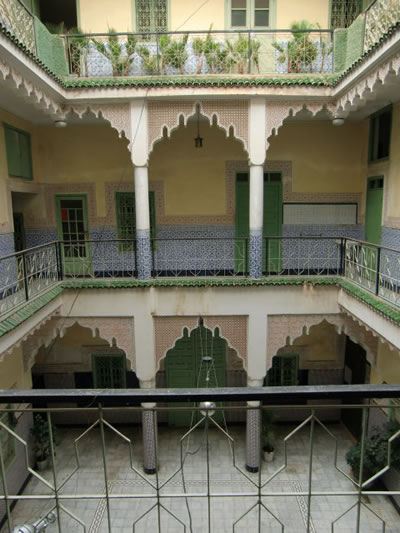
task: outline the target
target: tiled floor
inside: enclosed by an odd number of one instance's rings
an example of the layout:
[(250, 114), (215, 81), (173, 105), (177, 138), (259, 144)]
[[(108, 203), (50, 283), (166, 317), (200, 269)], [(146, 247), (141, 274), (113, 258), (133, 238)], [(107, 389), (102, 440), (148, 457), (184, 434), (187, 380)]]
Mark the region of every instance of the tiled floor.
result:
[[(106, 434), (106, 452), (109, 495), (121, 495), (110, 501), (110, 523), (112, 533), (127, 533), (133, 531), (133, 523), (157, 502), (153, 485), (159, 482), (162, 507), (159, 515), (156, 507), (139, 521), (134, 532), (157, 532), (160, 519), (160, 531), (167, 533), (185, 531), (176, 519), (184, 523), (188, 532), (203, 533), (208, 531), (208, 500), (200, 494), (207, 494), (207, 449), (204, 430), (198, 428), (182, 448), (185, 455), (184, 469), (180, 470), (180, 439), (185, 431), (159, 428), (159, 476), (139, 476), (130, 466), (129, 447), (121, 438), (108, 430)], [(261, 479), (262, 484), (283, 464), (284, 448), (282, 437), (290, 431), (290, 426), (279, 426), (276, 458), (272, 463), (263, 463), (261, 475), (242, 472), (233, 466), (232, 449), (226, 437), (215, 428), (209, 430), (209, 477), (210, 493), (230, 496), (211, 498), (210, 509), (211, 532), (232, 532), (233, 523), (255, 506), (237, 525), (235, 531), (250, 533), (258, 531), (268, 533), (283, 531), (279, 524), (268, 512), (276, 516), (285, 526), (284, 531), (289, 533), (307, 531), (307, 497), (300, 494), (308, 489), (309, 434), (307, 428), (301, 430), (288, 443), (288, 462), (286, 468), (263, 488), (263, 492), (272, 494), (261, 499), (267, 510), (257, 505), (257, 485)], [(61, 489), (60, 494), (73, 496), (62, 502), (65, 509), (75, 514), (85, 524), (87, 533), (108, 533), (109, 529), (106, 498), (86, 499), (89, 494), (103, 495), (105, 491), (103, 460), (100, 445), (100, 430), (95, 428), (79, 442), (80, 467)], [(317, 426), (312, 465), (312, 491), (347, 491), (355, 489), (352, 483), (334, 468), (333, 440)], [(314, 496), (311, 502), (310, 532), (326, 533), (331, 531), (331, 522), (336, 519), (357, 501), (355, 496)], [(390, 501), (385, 496), (369, 496), (363, 498), (360, 532), (373, 533), (383, 531), (381, 523), (368, 511), (367, 506), (386, 521), (386, 533), (400, 532), (400, 518)], [(56, 457), (59, 484), (74, 470), (76, 463), (72, 441), (84, 430), (70, 429), (59, 431), (61, 438)], [(13, 512), (14, 525), (29, 522), (44, 514), (51, 506), (50, 502), (33, 500), (18, 503)], [(241, 470), (245, 461), (244, 447), (245, 437), (244, 427), (234, 426), (229, 431), (235, 442), (234, 450), (236, 463)], [(140, 429), (124, 427), (120, 430), (133, 441), (133, 464), (141, 471), (142, 446)], [(338, 440), (339, 450), (339, 465), (348, 472), (343, 456), (350, 445), (347, 433), (338, 425), (329, 425), (330, 429)], [(356, 531), (356, 507), (337, 523), (334, 531), (350, 533)], [(65, 512), (60, 512), (62, 533), (86, 531)], [(32, 479), (24, 494), (52, 494), (40, 480)], [(49, 525), (47, 533), (57, 532), (57, 525)], [(51, 483), (52, 475), (50, 469), (43, 474)], [(276, 493), (288, 493), (280, 497)]]

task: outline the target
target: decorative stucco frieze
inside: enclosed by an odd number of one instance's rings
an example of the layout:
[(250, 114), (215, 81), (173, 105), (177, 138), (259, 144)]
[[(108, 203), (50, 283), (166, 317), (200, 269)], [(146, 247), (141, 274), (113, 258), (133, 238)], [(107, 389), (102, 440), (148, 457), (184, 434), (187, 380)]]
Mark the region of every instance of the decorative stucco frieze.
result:
[(81, 119), (86, 112), (90, 111), (98, 118), (104, 117), (103, 118), (110, 123), (111, 127), (117, 131), (120, 138), (124, 135), (130, 141), (132, 140), (131, 129), (130, 106), (126, 102), (121, 104), (99, 104), (81, 105), (79, 104), (68, 106), (67, 111), (71, 111), (78, 115)]

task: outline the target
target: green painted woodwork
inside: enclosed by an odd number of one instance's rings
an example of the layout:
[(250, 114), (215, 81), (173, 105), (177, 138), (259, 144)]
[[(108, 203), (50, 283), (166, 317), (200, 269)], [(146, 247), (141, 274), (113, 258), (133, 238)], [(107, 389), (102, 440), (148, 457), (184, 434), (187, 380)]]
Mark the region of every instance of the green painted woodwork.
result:
[(84, 275), (90, 273), (91, 266), (88, 239), (89, 241), (88, 220), (87, 199), (86, 195), (56, 195), (56, 215), (58, 236), (59, 240), (64, 241), (62, 248), (63, 262), (63, 270), (66, 275)]
[(22, 213), (13, 213), (14, 231), (14, 238), (15, 252), (21, 251), (25, 249), (25, 235), (24, 222), (24, 218)]
[[(269, 2), (257, 2), (257, 0), (243, 0), (240, 4), (236, 2), (236, 4), (230, 0), (225, 0), (225, 8), (224, 12), (225, 22), (224, 26), (226, 30), (235, 29), (251, 29), (276, 28), (276, 0), (269, 0)], [(268, 11), (268, 24), (264, 26), (265, 18), (265, 11)], [(235, 18), (238, 24), (231, 25)], [(243, 20), (245, 21), (243, 25)]]
[(58, 35), (50, 33), (44, 24), (35, 15), (34, 20), (34, 26), (36, 39), (37, 55), (40, 61), (53, 73), (57, 76), (63, 77), (68, 75), (68, 67), (63, 40)]
[(285, 355), (274, 356), (272, 360), (272, 366), (269, 370), (266, 377), (266, 386), (292, 386), (297, 385), (298, 379), (298, 364), (299, 358), (297, 354), (283, 354)]
[[(135, 249), (136, 235), (136, 221), (135, 198), (135, 192), (116, 192), (115, 195), (116, 215), (117, 223), (117, 239), (131, 239), (133, 243), (119, 243), (119, 251), (131, 251)], [(149, 195), (150, 234), (151, 239), (155, 239), (157, 234), (156, 227), (155, 193), (150, 190)], [(152, 245), (154, 248), (154, 241), (152, 241)]]
[(384, 179), (381, 175), (378, 177), (373, 177), (368, 179), (367, 186), (366, 211), (365, 230), (365, 240), (372, 243), (377, 244), (381, 244), (382, 224), (383, 187)]
[[(165, 360), (167, 388), (182, 388), (221, 387), (225, 386), (226, 352), (226, 341), (219, 337), (218, 328), (214, 334), (202, 325), (201, 325), (189, 334), (185, 327), (183, 337), (178, 340), (173, 348), (168, 351)], [(197, 411), (187, 410), (183, 411), (168, 411), (168, 422), (170, 426), (183, 427), (189, 427), (192, 422), (196, 422), (200, 416)], [(213, 356), (214, 363), (209, 365), (201, 359), (206, 355)], [(217, 421), (222, 422), (222, 412), (218, 411), (214, 416)], [(181, 402), (170, 403), (172, 407), (189, 405)]]
[(4, 128), (6, 151), (7, 155), (8, 171), (9, 176), (22, 178), (31, 180), (33, 177), (32, 166), (31, 141), (29, 133), (11, 126), (4, 124)]
[[(281, 174), (277, 172), (264, 173), (264, 199), (263, 232), (263, 237), (280, 237), (282, 229), (282, 187)], [(236, 239), (249, 239), (249, 182), (248, 173), (237, 173), (236, 179), (235, 224), (235, 235)], [(268, 241), (268, 272), (275, 272), (280, 270), (281, 266), (281, 241), (272, 239)], [(235, 243), (235, 271), (239, 272), (248, 271), (249, 256), (244, 240)], [(263, 258), (263, 271), (266, 272), (266, 256), (265, 243), (264, 241)]]
[(92, 354), (92, 362), (93, 384), (94, 388), (126, 388), (126, 356), (123, 354), (117, 354)]

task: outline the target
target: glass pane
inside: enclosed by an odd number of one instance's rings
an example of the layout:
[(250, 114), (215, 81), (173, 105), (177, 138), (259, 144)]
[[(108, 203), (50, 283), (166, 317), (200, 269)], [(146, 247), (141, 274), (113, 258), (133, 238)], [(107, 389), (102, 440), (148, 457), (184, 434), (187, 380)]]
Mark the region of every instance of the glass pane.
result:
[(246, 10), (232, 10), (232, 26), (246, 26)]
[(268, 9), (269, 7), (269, 0), (255, 0), (255, 8), (258, 9)]
[(231, 7), (232, 5), (232, 9), (246, 9), (246, 0), (232, 0)]
[(270, 181), (273, 182), (279, 182), (281, 181), (281, 177), (280, 173), (270, 173)]
[(254, 25), (257, 26), (268, 26), (269, 24), (269, 14), (268, 10), (256, 10), (255, 13)]

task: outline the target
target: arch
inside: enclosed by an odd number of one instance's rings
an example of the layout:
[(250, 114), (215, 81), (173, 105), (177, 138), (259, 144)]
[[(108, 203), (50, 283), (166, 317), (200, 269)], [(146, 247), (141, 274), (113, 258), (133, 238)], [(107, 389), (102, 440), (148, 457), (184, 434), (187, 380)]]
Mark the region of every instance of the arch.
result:
[(247, 101), (243, 100), (234, 101), (230, 100), (222, 101), (206, 100), (202, 101), (199, 100), (190, 102), (169, 101), (149, 102), (148, 109), (149, 155), (153, 151), (155, 143), (163, 139), (165, 132), (168, 138), (182, 123), (185, 127), (189, 119), (197, 115), (197, 108), (200, 114), (208, 119), (211, 126), (216, 125), (225, 131), (227, 138), (230, 134), (230, 130), (232, 130), (235, 138), (241, 142), (246, 152), (248, 152), (248, 105)]
[(71, 112), (75, 113), (81, 120), (85, 113), (90, 112), (94, 114), (97, 119), (102, 118), (108, 122), (111, 126), (111, 127), (117, 131), (119, 138), (125, 137), (130, 143), (132, 142), (131, 127), (131, 122), (130, 107), (129, 103), (123, 103), (121, 104), (96, 104), (84, 105), (76, 104), (68, 106), (65, 111), (65, 115)]
[[(154, 317), (155, 331), (156, 359), (156, 371), (160, 371), (160, 361), (165, 358), (168, 351), (175, 346), (177, 340), (183, 337), (185, 327), (189, 334), (199, 326), (199, 317), (192, 316), (190, 317)], [(243, 316), (208, 316), (203, 318), (204, 326), (214, 333), (217, 327), (220, 333), (219, 336), (227, 342), (228, 347), (234, 350), (242, 361), (244, 369), (247, 370), (247, 317)]]
[(100, 337), (108, 342), (110, 347), (116, 346), (125, 352), (127, 359), (130, 363), (132, 370), (135, 370), (135, 358), (134, 339), (133, 318), (122, 318), (118, 317), (106, 318), (87, 318), (83, 317), (75, 318), (70, 318), (54, 317), (47, 322), (40, 328), (35, 331), (28, 337), (23, 345), (24, 365), (25, 371), (30, 370), (35, 363), (35, 359), (39, 350), (42, 346), (49, 347), (57, 336), (63, 337), (68, 329), (77, 324), (82, 327), (90, 329), (92, 333), (93, 338)]

